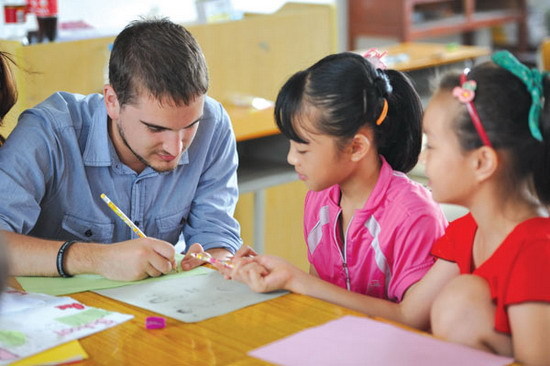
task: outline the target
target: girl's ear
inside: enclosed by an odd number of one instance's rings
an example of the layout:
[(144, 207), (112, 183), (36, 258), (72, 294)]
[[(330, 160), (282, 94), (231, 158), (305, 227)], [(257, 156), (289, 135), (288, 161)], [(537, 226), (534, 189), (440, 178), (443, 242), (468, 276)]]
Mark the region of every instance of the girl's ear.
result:
[(364, 129), (366, 130), (360, 130), (353, 138), (351, 142), (351, 161), (355, 162), (359, 161), (364, 158), (372, 147), (372, 131)]
[(492, 177), (498, 169), (499, 159), (498, 155), (494, 149), (487, 146), (483, 146), (475, 151), (472, 157), (472, 163), (474, 171), (474, 174), (478, 182), (482, 182)]
[(104, 100), (106, 107), (107, 113), (112, 120), (118, 120), (120, 112), (120, 107), (116, 93), (110, 84), (105, 84), (103, 90)]

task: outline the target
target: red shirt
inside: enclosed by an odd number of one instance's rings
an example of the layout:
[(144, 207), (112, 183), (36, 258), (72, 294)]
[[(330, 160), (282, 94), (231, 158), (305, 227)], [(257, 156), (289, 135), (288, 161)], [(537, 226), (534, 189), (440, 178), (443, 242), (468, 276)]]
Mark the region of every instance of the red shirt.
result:
[(490, 257), (477, 268), (474, 268), (472, 250), (477, 225), (470, 213), (469, 214), (452, 222), (447, 229), (445, 235), (436, 241), (432, 250), (433, 256), (457, 263), (461, 274), (475, 274), (485, 279), (489, 284), (492, 300), (496, 304), (495, 323), (495, 330), (511, 334), (507, 310), (508, 305), (534, 301), (539, 302), (550, 302), (550, 218), (535, 218), (527, 220), (517, 225)]

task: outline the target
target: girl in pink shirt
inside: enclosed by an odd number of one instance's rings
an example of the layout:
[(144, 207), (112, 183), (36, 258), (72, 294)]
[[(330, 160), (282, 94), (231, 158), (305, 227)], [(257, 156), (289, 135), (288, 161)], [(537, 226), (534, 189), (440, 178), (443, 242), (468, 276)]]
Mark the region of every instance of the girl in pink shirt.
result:
[[(436, 336), (484, 350), (514, 357), (525, 365), (550, 365), (550, 238), (550, 219), (547, 214), (550, 203), (550, 78), (536, 69), (530, 69), (520, 63), (506, 50), (494, 54), (491, 61), (460, 73), (452, 73), (443, 78), (424, 115), (423, 129), (427, 137), (425, 164), (433, 196), (438, 201), (465, 206), (471, 212), (450, 224), (445, 233), (434, 245), (432, 252), (438, 259), (424, 277), (409, 288), (399, 304), (347, 291), (299, 270), (280, 258), (269, 256), (246, 257), (251, 251), (245, 247), (234, 257), (234, 270), (225, 270), (227, 275), (247, 283), (257, 291), (268, 291), (281, 288), (331, 301), (368, 314), (387, 318), (421, 329), (431, 329)], [(303, 112), (298, 122), (293, 122), (302, 137), (312, 141), (323, 137)], [(352, 156), (360, 144), (351, 142), (346, 151)], [(310, 142), (301, 149), (306, 155), (314, 143)], [(340, 203), (343, 207), (347, 200), (342, 188)], [(323, 164), (329, 168), (332, 164), (329, 154)], [(335, 180), (334, 175), (325, 175), (325, 181)], [(350, 159), (339, 163), (343, 166), (351, 164)], [(304, 108), (315, 116), (316, 109)], [(315, 182), (321, 181), (314, 171)], [(317, 100), (308, 95), (304, 100)], [(303, 177), (311, 179), (306, 170)]]
[(430, 252), (433, 242), (444, 233), (446, 221), (440, 209), (425, 188), (409, 179), (405, 174), (416, 165), (421, 146), (421, 104), (417, 94), (404, 74), (394, 70), (385, 70), (378, 59), (372, 58), (381, 67), (377, 67), (366, 58), (354, 53), (342, 53), (326, 57), (304, 71), (299, 72), (290, 78), (280, 91), (275, 105), (275, 117), (279, 128), (290, 140), (290, 149), (287, 159), (310, 190), (305, 198), (304, 227), (311, 273), (324, 280), (348, 290), (397, 302), (401, 301), (408, 288), (421, 279), (434, 262)]
[(300, 71), (290, 78), (280, 91), (275, 105), (275, 117), (279, 128), (290, 140), (290, 148), (287, 159), (310, 190), (305, 198), (304, 230), (311, 273), (325, 281), (350, 291), (398, 302), (402, 301), (408, 289), (421, 279), (433, 264), (434, 259), (430, 252), (434, 241), (442, 235), (447, 223), (441, 210), (424, 187), (404, 175), (416, 165), (421, 147), (421, 119), (422, 109), (420, 99), (406, 76), (402, 72), (376, 67), (369, 59), (353, 53), (342, 53), (328, 56), (304, 71)]

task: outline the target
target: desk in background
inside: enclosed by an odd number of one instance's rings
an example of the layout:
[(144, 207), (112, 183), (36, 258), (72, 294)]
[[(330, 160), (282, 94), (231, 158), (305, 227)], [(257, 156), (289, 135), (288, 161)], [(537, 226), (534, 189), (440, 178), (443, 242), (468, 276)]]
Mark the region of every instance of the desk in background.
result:
[(408, 43), (401, 43), (381, 49), (387, 51), (389, 56), (395, 57), (403, 54), (407, 57), (402, 61), (389, 65), (389, 67), (406, 72), (424, 69), (431, 69), (446, 65), (460, 63), (475, 60), (476, 58), (489, 55), (490, 49), (486, 47), (457, 45), (453, 44), (425, 43), (410, 42)]

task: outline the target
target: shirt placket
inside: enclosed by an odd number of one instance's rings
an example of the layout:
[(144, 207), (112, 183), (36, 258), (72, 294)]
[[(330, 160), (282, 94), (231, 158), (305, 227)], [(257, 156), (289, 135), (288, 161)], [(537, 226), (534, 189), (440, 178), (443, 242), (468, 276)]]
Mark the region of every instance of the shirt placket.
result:
[[(145, 231), (144, 213), (143, 204), (143, 195), (142, 195), (144, 183), (142, 177), (137, 177), (137, 179), (133, 182), (131, 190), (131, 195), (130, 199), (131, 205), (130, 218), (134, 223), (137, 226), (147, 235)], [(131, 232), (132, 238), (137, 238), (137, 233)]]
[[(339, 218), (342, 214), (342, 210), (340, 209), (337, 214), (333, 224), (334, 225), (333, 230), (333, 236), (334, 234), (333, 240), (341, 257), (342, 261), (342, 266), (344, 270), (346, 287), (348, 291), (351, 291), (351, 282), (348, 265), (347, 260), (347, 227), (343, 236), (343, 246), (341, 247), (338, 245), (339, 241), (337, 237), (337, 227), (339, 224)], [(351, 223), (351, 219), (348, 225), (348, 229)]]

